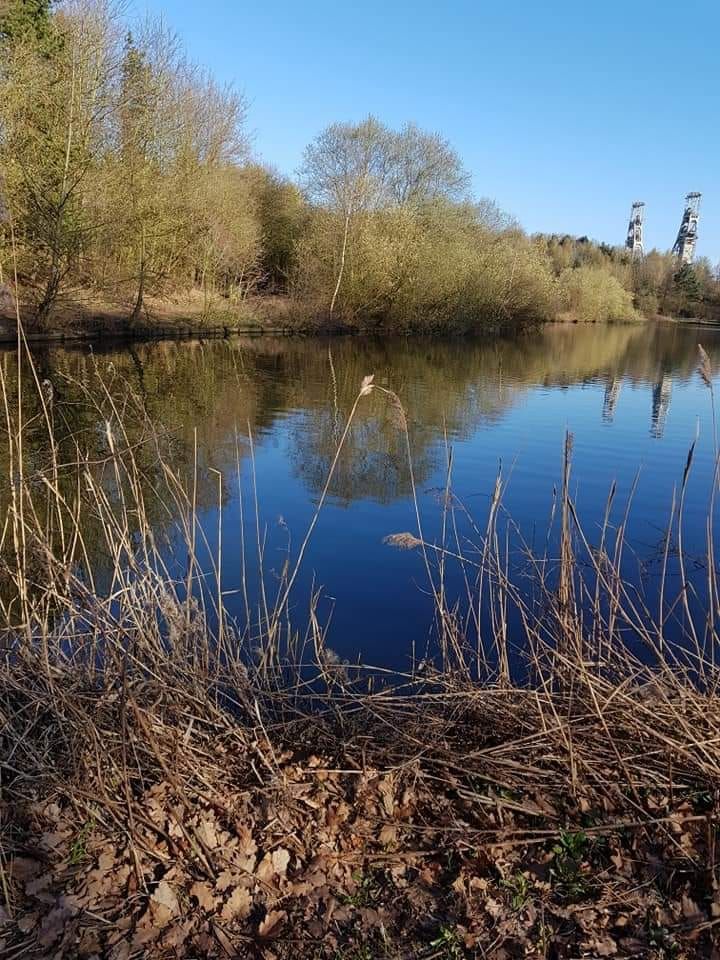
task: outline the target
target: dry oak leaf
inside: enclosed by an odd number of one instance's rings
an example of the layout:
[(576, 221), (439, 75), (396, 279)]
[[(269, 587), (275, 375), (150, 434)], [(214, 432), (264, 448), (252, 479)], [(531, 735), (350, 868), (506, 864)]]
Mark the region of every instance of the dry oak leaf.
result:
[(272, 860), (272, 855), (267, 852), (258, 865), (256, 871), (257, 878), (263, 883), (269, 883), (273, 877), (275, 872)]
[(41, 922), (40, 933), (38, 937), (38, 943), (44, 947), (48, 947), (58, 939), (64, 931), (65, 925), (70, 918), (70, 911), (63, 908), (57, 908), (52, 910)]
[(175, 894), (172, 888), (167, 882), (163, 880), (158, 885), (151, 897), (151, 906), (153, 921), (156, 928), (165, 927), (179, 912), (179, 905)]
[(128, 960), (131, 950), (131, 945), (125, 939), (115, 944), (108, 955), (109, 960)]
[(32, 879), (40, 873), (43, 867), (41, 863), (33, 859), (22, 857), (16, 857), (10, 864), (9, 872), (11, 877), (18, 882), (24, 882)]
[(614, 956), (618, 951), (617, 943), (610, 936), (606, 936), (601, 939), (597, 939), (592, 941), (589, 946), (595, 953), (599, 957), (607, 957)]
[(179, 910), (177, 898), (170, 884), (163, 880), (158, 883), (158, 885), (156, 889), (150, 897), (154, 904), (165, 906), (175, 915)]
[(275, 873), (281, 877), (286, 875), (287, 869), (290, 859), (290, 854), (288, 850), (284, 848), (279, 848), (272, 852), (272, 863)]
[(244, 856), (253, 857), (257, 852), (257, 845), (253, 837), (251, 830), (245, 825), (238, 822), (236, 824), (236, 833), (239, 846), (239, 850)]
[(196, 829), (196, 833), (204, 845), (211, 850), (215, 849), (218, 845), (218, 840), (215, 825), (210, 818), (203, 818)]
[(194, 925), (192, 919), (183, 923), (177, 922), (168, 929), (163, 936), (162, 941), (162, 946), (176, 949), (182, 946), (186, 941), (192, 932)]
[(236, 887), (221, 911), (221, 918), (226, 921), (230, 921), (236, 919), (244, 919), (248, 917), (252, 908), (252, 899), (248, 890), (243, 887)]
[(269, 884), (276, 877), (285, 878), (290, 858), (290, 852), (284, 848), (279, 848), (274, 851), (266, 853), (257, 867), (256, 874), (257, 878), (263, 883)]
[(17, 927), (21, 933), (26, 934), (28, 933), (36, 927), (39, 920), (39, 914), (36, 912), (21, 917), (17, 922)]
[(220, 899), (214, 895), (213, 890), (208, 882), (194, 882), (190, 889), (190, 894), (197, 899), (200, 907), (207, 912), (214, 912), (217, 908)]
[(385, 824), (382, 828), (379, 835), (379, 842), (385, 846), (393, 845), (397, 843), (398, 835), (398, 829), (396, 825), (392, 824)]
[(41, 891), (49, 887), (53, 878), (51, 874), (46, 874), (26, 883), (25, 891), (28, 896), (34, 896)]
[(226, 891), (236, 883), (238, 879), (237, 875), (229, 870), (223, 870), (219, 875), (216, 882), (216, 887), (218, 892), (222, 893)]
[(382, 798), (384, 809), (388, 816), (392, 816), (394, 811), (395, 803), (394, 795), (395, 791), (393, 778), (389, 776), (380, 780), (378, 787), (378, 791)]
[(704, 916), (700, 906), (686, 894), (683, 894), (681, 901), (683, 916), (687, 919), (692, 919), (696, 920)]
[(267, 913), (265, 918), (260, 924), (258, 930), (259, 937), (266, 939), (271, 939), (279, 934), (287, 916), (286, 911), (272, 910)]

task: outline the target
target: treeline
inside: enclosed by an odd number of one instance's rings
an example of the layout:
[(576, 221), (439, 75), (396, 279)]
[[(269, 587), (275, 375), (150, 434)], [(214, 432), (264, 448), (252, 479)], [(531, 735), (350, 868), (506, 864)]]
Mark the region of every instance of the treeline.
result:
[(706, 262), (680, 269), (669, 255), (654, 253), (633, 264), (625, 251), (567, 237), (528, 236), (490, 201), (475, 201), (459, 156), (441, 137), (410, 124), (395, 131), (375, 119), (329, 126), (306, 150), (296, 183), (252, 161), (244, 98), (187, 60), (177, 39), (160, 24), (146, 19), (131, 28), (107, 0), (7, 0), (0, 13), (0, 284), (18, 289), (24, 311), (46, 329), (74, 319), (79, 312), (144, 326), (170, 307), (196, 320), (258, 316), (289, 324), (441, 329), (519, 324), (565, 316), (582, 320), (628, 320), (659, 313), (720, 318), (720, 282)]
[[(633, 259), (626, 248), (594, 243), (587, 238), (551, 235), (536, 238), (544, 243), (554, 272), (565, 285), (564, 308), (571, 317), (583, 320), (603, 320), (609, 304), (614, 302), (619, 308), (624, 295), (630, 294), (634, 311), (642, 317), (653, 318), (660, 316), (701, 319), (720, 322), (720, 265), (714, 268), (708, 259), (702, 258), (691, 264), (680, 264), (672, 253), (652, 250), (640, 259)], [(613, 283), (608, 283), (607, 275), (612, 277)]]

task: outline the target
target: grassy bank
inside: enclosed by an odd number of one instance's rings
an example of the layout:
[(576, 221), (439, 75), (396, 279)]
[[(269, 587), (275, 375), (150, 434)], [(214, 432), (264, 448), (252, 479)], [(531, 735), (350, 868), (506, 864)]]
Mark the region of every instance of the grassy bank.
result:
[[(323, 330), (322, 319), (302, 315), (300, 310), (294, 309), (285, 297), (277, 296), (262, 298), (253, 297), (238, 305), (216, 300), (207, 302), (197, 290), (171, 298), (149, 297), (142, 317), (134, 322), (129, 304), (80, 294), (57, 308), (52, 325), (34, 323), (21, 293), (19, 313), (30, 320), (24, 326), (24, 334), (29, 341), (125, 339), (146, 340), (192, 336), (225, 336), (235, 334), (311, 333)], [(17, 311), (13, 302), (8, 302), (5, 310), (0, 312), (0, 342), (16, 343), (17, 339)], [(333, 329), (345, 329), (338, 324)]]
[[(679, 545), (680, 584), (670, 577), (655, 612), (622, 576), (623, 532), (607, 526), (591, 545), (578, 522), (570, 492), (571, 442), (568, 438), (558, 513), (562, 533), (557, 557), (528, 555), (531, 588), (510, 578), (502, 530), (502, 477), (473, 550), (456, 538), (450, 489), (443, 500), (445, 540), (426, 542), (419, 513), (417, 530), (390, 536), (391, 545), (421, 552), (436, 605), (436, 656), (401, 676), (337, 660), (311, 599), (305, 627), (289, 614), (293, 589), (318, 513), (277, 578), (268, 580), (243, 623), (232, 622), (224, 608), (224, 590), (246, 590), (244, 567), (234, 584), (223, 584), (197, 561), (205, 535), (196, 504), (197, 474), (184, 479), (172, 466), (150, 421), (144, 437), (130, 442), (123, 424), (128, 409), (110, 392), (104, 456), (85, 457), (80, 433), (74, 462), (58, 460), (51, 402), (31, 370), (17, 390), (40, 393), (39, 415), (26, 422), (5, 392), (11, 500), (2, 540), (0, 711), (1, 945), (6, 956), (342, 958), (581, 957), (714, 957), (720, 910), (717, 880), (718, 783), (720, 777), (715, 562), (709, 541), (704, 597), (682, 571), (683, 481), (670, 524)], [(164, 538), (146, 510), (138, 442), (156, 454), (167, 516), (164, 532), (187, 562), (180, 581), (170, 576)], [(385, 398), (411, 454), (404, 410), (396, 396), (365, 377), (338, 442), (340, 452), (368, 395)], [(445, 563), (460, 555), (467, 573), (467, 606), (456, 607), (445, 596)], [(50, 454), (45, 462), (26, 463), (25, 437), (30, 429), (48, 430)], [(482, 607), (492, 627), (474, 644), (473, 619)], [(85, 560), (99, 545), (109, 564), (102, 577)], [(97, 403), (104, 381), (88, 379), (86, 402)], [(262, 535), (246, 560), (263, 568)], [(248, 504), (247, 544), (254, 542), (254, 504)], [(320, 513), (338, 460), (334, 458), (317, 507)], [(670, 625), (682, 626), (680, 642), (669, 645)], [(663, 570), (673, 563), (668, 536)]]

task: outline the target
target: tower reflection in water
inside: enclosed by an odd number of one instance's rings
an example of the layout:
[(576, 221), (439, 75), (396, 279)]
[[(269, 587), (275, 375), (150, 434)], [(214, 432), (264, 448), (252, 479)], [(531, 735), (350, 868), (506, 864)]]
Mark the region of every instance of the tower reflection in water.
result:
[[(652, 399), (650, 433), (654, 438), (662, 438), (672, 396), (673, 377), (667, 373), (663, 373), (653, 385), (652, 390)], [(613, 376), (607, 380), (603, 400), (602, 418), (604, 422), (610, 423), (614, 422), (615, 413), (623, 382), (621, 377)]]

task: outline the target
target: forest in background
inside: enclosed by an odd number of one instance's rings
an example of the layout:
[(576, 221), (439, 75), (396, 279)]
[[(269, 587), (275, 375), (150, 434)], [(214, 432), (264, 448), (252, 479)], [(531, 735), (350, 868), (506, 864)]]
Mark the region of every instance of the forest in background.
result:
[(670, 253), (653, 251), (634, 261), (624, 248), (595, 243), (584, 237), (527, 234), (491, 201), (475, 199), (459, 156), (441, 136), (409, 123), (396, 131), (375, 118), (329, 125), (307, 148), (295, 181), (257, 162), (252, 154), (245, 97), (188, 60), (180, 41), (158, 21), (147, 18), (131, 25), (111, 0), (7, 0), (0, 11), (0, 315), (14, 316), (16, 291), (24, 317), (41, 331), (94, 323), (98, 331), (149, 327), (171, 316), (207, 324), (443, 331), (518, 326), (545, 320), (624, 321), (662, 315), (720, 320), (720, 271), (704, 259), (681, 267)]

